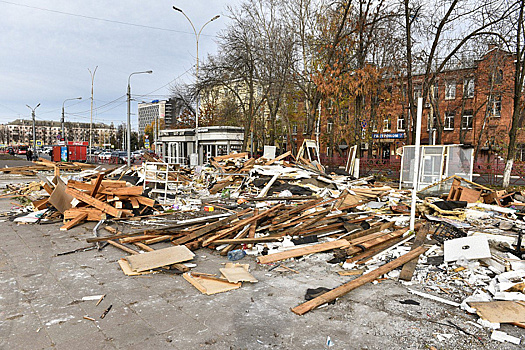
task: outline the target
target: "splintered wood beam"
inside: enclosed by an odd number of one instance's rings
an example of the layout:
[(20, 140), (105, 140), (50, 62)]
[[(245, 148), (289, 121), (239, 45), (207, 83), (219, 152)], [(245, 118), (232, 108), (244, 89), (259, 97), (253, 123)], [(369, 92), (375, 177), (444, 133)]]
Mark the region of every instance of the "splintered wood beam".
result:
[(291, 258), (310, 254), (315, 253), (327, 251), (340, 248), (346, 248), (349, 246), (349, 242), (344, 239), (329, 242), (321, 243), (310, 246), (302, 247), (258, 257), (257, 260), (258, 262), (263, 264), (270, 263)]
[(370, 282), (389, 272), (424, 253), (427, 249), (421, 246), (386, 264), (370, 272), (321, 295), (297, 306), (291, 309), (296, 315), (302, 315), (322, 305), (330, 302), (365, 284)]
[[(404, 265), (400, 274), (399, 279), (407, 281), (411, 280), (414, 272), (417, 265), (418, 259), (414, 258), (414, 259), (408, 262)], [(429, 225), (425, 224), (417, 233), (414, 241), (412, 246), (412, 250), (414, 250), (418, 247), (423, 245), (425, 243), (427, 235), (429, 232)]]
[(90, 196), (94, 197), (97, 193), (99, 190), (103, 180), (104, 176), (104, 174), (102, 173), (100, 173), (98, 174), (92, 189), (90, 192)]
[(73, 188), (66, 188), (66, 192), (75, 198), (96, 208), (112, 216), (119, 218), (122, 216), (123, 212), (115, 208), (110, 205), (99, 200), (83, 192), (77, 190)]
[(60, 226), (60, 231), (66, 231), (77, 225), (86, 219), (88, 215), (87, 213), (81, 213), (72, 220), (68, 222), (61, 227)]
[(173, 241), (173, 244), (177, 245), (181, 245), (191, 241), (204, 235), (219, 228), (228, 224), (232, 221), (238, 217), (238, 214), (234, 214), (215, 222), (204, 226), (178, 239)]
[(278, 210), (282, 208), (285, 204), (279, 204), (257, 215), (240, 221), (233, 227), (225, 230), (203, 241), (203, 246), (207, 246), (215, 240), (223, 238), (227, 236), (236, 232), (241, 229), (246, 225), (261, 219)]

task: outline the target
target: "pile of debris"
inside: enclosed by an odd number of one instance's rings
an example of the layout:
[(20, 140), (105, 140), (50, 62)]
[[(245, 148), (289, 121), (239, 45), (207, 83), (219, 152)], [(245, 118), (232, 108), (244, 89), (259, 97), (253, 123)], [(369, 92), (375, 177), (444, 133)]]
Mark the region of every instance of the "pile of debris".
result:
[[(92, 169), (73, 176), (66, 182), (56, 172), (53, 179), (12, 190), (5, 195), (25, 195), (45, 192), (45, 198), (31, 198), (35, 210), (48, 210), (63, 218), (65, 231), (85, 221), (98, 221), (88, 242), (100, 249), (109, 244), (129, 254), (118, 262), (124, 273), (129, 276), (162, 272), (181, 274), (192, 285), (204, 294), (213, 294), (239, 288), (243, 282), (257, 283), (246, 264), (232, 263), (249, 255), (255, 256), (261, 267), (290, 269), (284, 265), (288, 259), (309, 259), (311, 254), (333, 252), (326, 262), (336, 267), (339, 275), (351, 278), (349, 282), (333, 289), (306, 295), (307, 301), (292, 308), (293, 313), (302, 315), (322, 305), (330, 303), (362, 285), (385, 278), (397, 279), (410, 286), (414, 294), (479, 314), (479, 327), (489, 327), (495, 340), (519, 343), (520, 339), (497, 330), (503, 322), (525, 327), (524, 307), (525, 295), (525, 265), (522, 235), (524, 229), (525, 197), (519, 192), (496, 191), (455, 176), (421, 190), (416, 208), (417, 220), (410, 231), (411, 191), (398, 189), (369, 177), (356, 179), (348, 175), (327, 174), (319, 164), (299, 156), (296, 161), (289, 152), (271, 159), (249, 158), (247, 152), (212, 158), (206, 166), (189, 169), (151, 158), (141, 166), (108, 170)], [(233, 261), (220, 270), (220, 275), (192, 271), (194, 251), (201, 248), (211, 249)], [(100, 235), (99, 229), (105, 229), (110, 234)], [(34, 222), (47, 218), (40, 215)]]

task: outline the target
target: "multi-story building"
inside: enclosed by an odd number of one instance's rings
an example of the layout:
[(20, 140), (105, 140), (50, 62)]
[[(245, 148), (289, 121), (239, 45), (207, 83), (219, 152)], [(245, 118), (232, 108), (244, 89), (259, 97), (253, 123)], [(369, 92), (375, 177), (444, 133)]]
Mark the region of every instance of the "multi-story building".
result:
[[(9, 123), (0, 125), (0, 143), (8, 145), (31, 144), (33, 137), (33, 133), (32, 120), (17, 119)], [(61, 126), (60, 122), (54, 121), (40, 121), (35, 121), (35, 126), (36, 140), (40, 140), (43, 144), (48, 145), (56, 144), (61, 136)], [(89, 137), (90, 123), (82, 123), (66, 122), (64, 128), (65, 133), (64, 138), (68, 141), (89, 141)], [(101, 123), (94, 123), (92, 127), (92, 137), (94, 146), (101, 146), (104, 144), (109, 144), (112, 137), (116, 138), (116, 130), (113, 124), (109, 125)]]
[(155, 100), (149, 103), (138, 103), (138, 114), (139, 136), (145, 135), (144, 134), (145, 129), (148, 125), (152, 125), (153, 122), (158, 121), (159, 125), (169, 125), (173, 123), (174, 117), (174, 110), (172, 100), (164, 101)]
[[(421, 140), (422, 144), (462, 144), (474, 147), (478, 160), (487, 161), (496, 155), (504, 156), (507, 148), (513, 112), (514, 74), (514, 58), (512, 54), (491, 46), (488, 51), (477, 59), (462, 63), (436, 74), (434, 85), (429, 90), (423, 110), (422, 119)], [(389, 96), (378, 98), (377, 103), (382, 105), (375, 120), (359, 121), (362, 125), (361, 146), (361, 157), (389, 159), (396, 156), (396, 150), (405, 145), (412, 143), (409, 135), (413, 129), (407, 95), (407, 81), (402, 78), (391, 80), (385, 84)], [(330, 147), (338, 147), (341, 143), (337, 138), (336, 126), (340, 129), (348, 128), (352, 122), (352, 116), (346, 116), (346, 123), (341, 116), (330, 115), (330, 110), (323, 105), (320, 133), (326, 137), (321, 137), (320, 153), (330, 153)], [(413, 78), (413, 90), (414, 98), (421, 97), (424, 76), (415, 74)], [(525, 136), (518, 132), (518, 160), (525, 160)], [(298, 133), (296, 128), (293, 133)]]

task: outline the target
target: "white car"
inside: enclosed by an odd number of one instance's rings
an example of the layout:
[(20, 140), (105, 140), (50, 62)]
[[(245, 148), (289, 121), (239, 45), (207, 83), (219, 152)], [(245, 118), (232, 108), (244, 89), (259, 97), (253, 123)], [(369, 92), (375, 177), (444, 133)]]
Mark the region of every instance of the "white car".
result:
[(103, 152), (98, 155), (99, 159), (105, 160), (109, 160), (111, 157), (112, 152), (108, 151), (105, 151)]

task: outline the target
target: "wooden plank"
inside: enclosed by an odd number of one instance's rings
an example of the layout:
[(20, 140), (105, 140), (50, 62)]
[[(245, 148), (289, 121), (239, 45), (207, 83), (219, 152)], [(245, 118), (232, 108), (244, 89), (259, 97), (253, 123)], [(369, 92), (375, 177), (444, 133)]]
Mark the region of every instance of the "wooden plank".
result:
[(258, 257), (257, 260), (260, 263), (269, 263), (287, 259), (320, 252), (327, 251), (340, 248), (346, 248), (351, 244), (346, 240), (343, 239), (339, 240), (316, 244), (311, 246), (303, 247), (292, 249), (286, 251), (280, 252)]
[(53, 191), (53, 189), (48, 183), (44, 183), (43, 187), (46, 192), (51, 195)]
[(226, 155), (213, 157), (213, 160), (218, 161), (233, 158), (242, 158), (247, 156), (250, 154), (247, 152), (242, 152), (240, 153), (230, 154)]
[(290, 155), (291, 155), (291, 151), (287, 151), (287, 152), (265, 163), (265, 167), (266, 166), (270, 165), (285, 158)]
[[(418, 259), (413, 259), (404, 265), (400, 274), (399, 279), (407, 281), (411, 280), (414, 272), (417, 265)], [(416, 249), (417, 247), (421, 246), (425, 243), (427, 236), (429, 232), (429, 224), (425, 224), (417, 233), (411, 249), (412, 250)]]
[(234, 244), (238, 245), (243, 244), (253, 244), (258, 243), (271, 242), (282, 241), (283, 237), (269, 236), (268, 237), (248, 238), (240, 238), (226, 239), (222, 239), (214, 241), (214, 244)]
[(142, 186), (132, 186), (130, 187), (110, 188), (106, 188), (101, 191), (101, 193), (108, 194), (110, 194), (118, 196), (138, 196), (142, 195), (143, 191), (143, 190)]
[(83, 221), (88, 217), (88, 214), (86, 213), (82, 213), (76, 216), (76, 217), (67, 223), (60, 227), (60, 231), (66, 231), (77, 225)]
[(198, 275), (190, 273), (184, 273), (182, 277), (186, 280), (196, 288), (202, 293), (207, 295), (211, 295), (236, 289), (240, 288), (242, 284), (241, 282), (237, 283), (232, 283), (222, 279), (216, 278), (212, 276), (208, 276)]
[(365, 284), (370, 282), (389, 272), (424, 253), (427, 249), (423, 247), (419, 247), (388, 263), (370, 272), (319, 296), (293, 308), (292, 311), (298, 315), (302, 315), (322, 305), (330, 302)]
[(135, 209), (136, 209), (140, 208), (140, 204), (137, 199), (138, 198), (132, 197), (130, 198), (129, 199), (130, 203), (132, 204), (132, 208)]
[(155, 203), (155, 200), (142, 196), (139, 196), (135, 197), (139, 203), (149, 207), (154, 207)]
[(467, 302), (471, 307), (475, 308), (478, 315), (483, 319), (493, 323), (512, 323), (516, 322), (520, 323), (525, 322), (525, 305), (519, 302), (513, 301), (493, 301), (489, 302)]
[(85, 193), (72, 188), (66, 188), (66, 193), (74, 197), (79, 200), (88, 204), (112, 216), (119, 218), (121, 217), (123, 213), (122, 210), (119, 210), (106, 203), (103, 202)]
[(207, 225), (185, 236), (173, 241), (174, 244), (181, 245), (191, 241), (221, 227), (226, 225), (238, 217), (238, 214), (234, 214), (213, 223)]
[(137, 272), (132, 271), (128, 261), (124, 258), (120, 258), (118, 262), (124, 274), (128, 276), (135, 276), (149, 274), (153, 273), (153, 271)]
[(90, 192), (90, 196), (94, 197), (97, 193), (99, 190), (102, 183), (103, 179), (105, 175), (102, 173), (100, 173), (98, 174), (92, 189)]
[(140, 272), (189, 260), (193, 259), (194, 255), (189, 249), (184, 246), (172, 246), (174, 247), (165, 248), (138, 255), (127, 257), (133, 271)]
[[(255, 236), (256, 231), (257, 227), (257, 221), (254, 221), (251, 225), (251, 226), (248, 233), (248, 238), (254, 238)], [(254, 211), (253, 215), (255, 216), (259, 214), (259, 209), (254, 209)]]
[(107, 241), (109, 244), (114, 246), (120, 249), (133, 255), (135, 255), (139, 254), (138, 252), (132, 249), (118, 243), (111, 240), (107, 240)]
[(214, 240), (223, 238), (231, 234), (236, 232), (237, 230), (241, 229), (246, 225), (261, 219), (278, 210), (284, 206), (284, 204), (279, 204), (257, 215), (240, 221), (238, 224), (231, 228), (223, 231), (203, 241), (203, 246), (206, 246), (213, 242)]
[(49, 196), (45, 198), (38, 200), (36, 200), (32, 202), (33, 207), (37, 210), (41, 210), (46, 208), (48, 205)]
[[(186, 272), (190, 270), (190, 268), (182, 264), (175, 263), (170, 266), (182, 272)], [(141, 249), (148, 252), (153, 251), (154, 251), (154, 249), (145, 244), (137, 242), (134, 242), (136, 243), (132, 243)], [(169, 268), (169, 265), (168, 267), (165, 268)]]
[(222, 275), (230, 282), (234, 283), (241, 282), (245, 282), (243, 281), (254, 283), (258, 282), (258, 280), (244, 268), (241, 266), (237, 266), (233, 267), (227, 267), (219, 269)]

